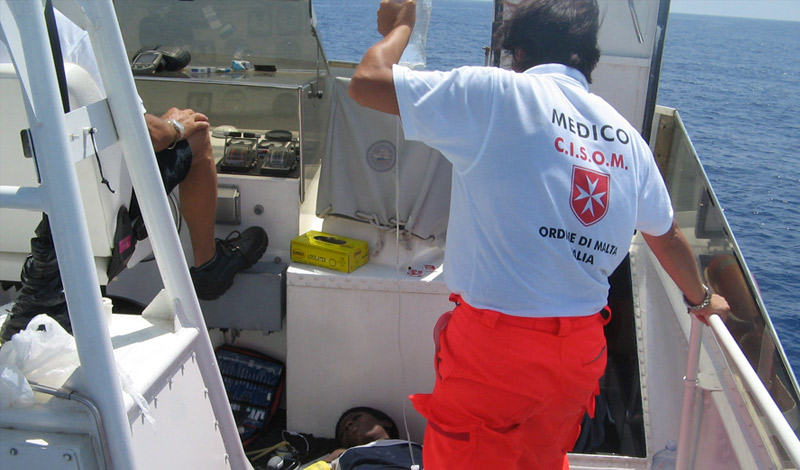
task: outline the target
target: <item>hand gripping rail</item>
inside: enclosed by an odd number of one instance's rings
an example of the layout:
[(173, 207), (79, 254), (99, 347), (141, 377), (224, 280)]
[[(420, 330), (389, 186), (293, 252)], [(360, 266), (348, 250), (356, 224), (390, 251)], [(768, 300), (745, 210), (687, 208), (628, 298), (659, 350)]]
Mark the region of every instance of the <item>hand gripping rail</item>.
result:
[[(72, 328), (85, 378), (87, 393), (95, 402), (103, 418), (113, 469), (135, 469), (136, 465), (129, 425), (110, 338), (102, 315), (103, 307), (74, 166), (70, 157), (66, 119), (63, 110), (44, 19), (41, 0), (0, 0), (0, 24), (18, 73), (37, 154), (43, 156), (37, 160), (42, 183), (38, 188), (3, 186), (0, 190), (0, 206), (47, 212), (50, 220), (69, 311), (81, 313), (71, 315)], [(197, 328), (199, 338), (193, 344), (202, 377), (220, 428), (230, 469), (252, 468), (244, 454), (201, 312), (191, 281), (178, 236), (174, 228), (143, 115), (130, 111), (141, 108), (111, 0), (76, 0), (66, 5), (73, 14), (69, 17), (88, 31), (97, 58), (100, 74), (108, 95), (108, 102), (132, 181), (137, 193), (167, 295), (173, 306), (176, 328)]]

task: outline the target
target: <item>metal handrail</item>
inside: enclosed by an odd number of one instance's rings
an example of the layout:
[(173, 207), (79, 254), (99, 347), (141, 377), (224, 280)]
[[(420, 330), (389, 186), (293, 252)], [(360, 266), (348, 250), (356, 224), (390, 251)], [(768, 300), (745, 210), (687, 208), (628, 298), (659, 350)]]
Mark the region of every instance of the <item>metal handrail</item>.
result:
[(100, 442), (100, 449), (106, 469), (114, 469), (110, 454), (107, 436), (101, 413), (96, 404), (88, 397), (74, 391), (59, 389), (29, 381), (30, 388), (35, 392), (46, 394), (65, 400), (73, 401), (85, 406), (93, 418), (98, 434), (98, 438)]
[[(725, 354), (731, 367), (740, 377), (745, 387), (763, 414), (764, 419), (775, 435), (795, 467), (800, 467), (800, 441), (783, 414), (720, 317), (715, 314), (708, 318), (709, 326), (717, 342)], [(682, 470), (690, 467), (688, 461), (688, 444), (690, 437), (689, 432), (694, 402), (702, 327), (700, 320), (693, 316), (690, 335), (689, 356), (685, 381), (684, 400), (681, 421), (676, 469)]]
[(697, 378), (699, 367), (699, 361), (701, 348), (702, 330), (702, 324), (696, 316), (692, 316), (690, 334), (686, 376), (684, 378), (684, 390), (681, 419), (680, 423), (676, 461), (676, 469), (683, 470), (689, 468), (689, 444), (691, 436), (692, 419), (695, 405), (696, 388), (698, 383)]
[(728, 357), (733, 367), (740, 376), (746, 388), (751, 394), (756, 404), (760, 407), (766, 421), (773, 430), (779, 441), (796, 467), (800, 465), (800, 441), (753, 368), (722, 320), (718, 315), (713, 315), (709, 320), (709, 324), (717, 341)]

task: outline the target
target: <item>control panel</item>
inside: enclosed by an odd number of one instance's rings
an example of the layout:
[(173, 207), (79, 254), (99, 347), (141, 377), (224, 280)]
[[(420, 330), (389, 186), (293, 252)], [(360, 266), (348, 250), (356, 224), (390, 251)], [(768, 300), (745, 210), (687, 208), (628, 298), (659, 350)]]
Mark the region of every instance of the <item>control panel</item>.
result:
[(223, 174), (241, 174), (257, 176), (272, 176), (298, 178), (300, 174), (299, 162), (300, 158), (300, 145), (297, 136), (289, 130), (274, 130), (266, 131), (226, 129), (214, 136), (225, 139), (223, 156), (218, 163), (217, 172)]

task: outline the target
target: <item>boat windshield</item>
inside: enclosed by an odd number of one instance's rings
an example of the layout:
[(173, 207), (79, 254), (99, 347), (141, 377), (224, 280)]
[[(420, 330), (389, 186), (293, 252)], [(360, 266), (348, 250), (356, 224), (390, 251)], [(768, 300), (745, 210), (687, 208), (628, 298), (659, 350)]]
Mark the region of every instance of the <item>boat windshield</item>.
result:
[(127, 1), (114, 3), (128, 54), (131, 59), (138, 50), (158, 46), (190, 48), (192, 65), (217, 67), (229, 67), (233, 60), (245, 60), (254, 65), (273, 66), (279, 70), (294, 69), (315, 69), (319, 62), (321, 53), (312, 25), (310, 0), (285, 1), (265, 0), (256, 2), (251, 0), (208, 0), (188, 2), (151, 0), (133, 2)]
[[(162, 67), (135, 73), (137, 90), (149, 114), (162, 115), (169, 107), (189, 108), (208, 116), (213, 126), (228, 129), (211, 141), (217, 157), (221, 158), (228, 143), (255, 153), (256, 137), (270, 131), (289, 132), (300, 163), (278, 173), (251, 165), (235, 169), (232, 161), (223, 162), (221, 170), (242, 173), (298, 178), (302, 181), (300, 198), (304, 197), (309, 175), (319, 164), (330, 100), (323, 99), (327, 86), (328, 66), (315, 29), (315, 21), (310, 0), (201, 0), (188, 2), (147, 0), (134, 2), (115, 2), (115, 8), (127, 54), (133, 65), (136, 57), (151, 49), (167, 55), (188, 52), (191, 56), (188, 66), (171, 69), (165, 59)], [(235, 142), (225, 138), (225, 132), (241, 133), (241, 138)]]
[[(660, 133), (655, 143), (655, 153), (672, 198), (677, 221), (693, 248), (700, 263), (705, 281), (714, 292), (724, 296), (730, 304), (732, 314), (726, 321), (726, 326), (796, 433), (799, 429), (797, 380), (791, 370), (755, 283), (752, 278), (690, 140), (676, 111), (666, 108), (658, 108)], [(665, 133), (662, 129), (672, 129)]]

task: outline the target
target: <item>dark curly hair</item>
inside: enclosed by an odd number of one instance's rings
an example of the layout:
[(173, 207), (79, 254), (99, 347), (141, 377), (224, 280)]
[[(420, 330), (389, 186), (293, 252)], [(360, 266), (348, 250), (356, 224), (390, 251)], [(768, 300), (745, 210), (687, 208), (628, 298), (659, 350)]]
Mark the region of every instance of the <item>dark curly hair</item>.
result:
[[(383, 427), (391, 439), (399, 439), (399, 430), (394, 420), (385, 413), (374, 408), (363, 406), (359, 406), (346, 410), (337, 421), (335, 428), (335, 436), (338, 442), (339, 440), (339, 429), (345, 417), (354, 412), (360, 412), (368, 414), (380, 421), (384, 421), (390, 423), (391, 427)], [(340, 446), (343, 443), (339, 442)]]
[[(525, 0), (516, 7), (512, 13), (511, 18), (503, 22), (497, 30), (496, 37), (503, 50), (507, 50), (515, 57), (514, 70), (521, 71), (540, 64), (553, 63), (563, 64), (578, 69), (591, 84), (591, 74), (600, 59), (600, 51), (597, 44), (599, 25), (599, 10), (596, 0)], [(523, 53), (519, 62), (515, 53), (519, 49)]]

